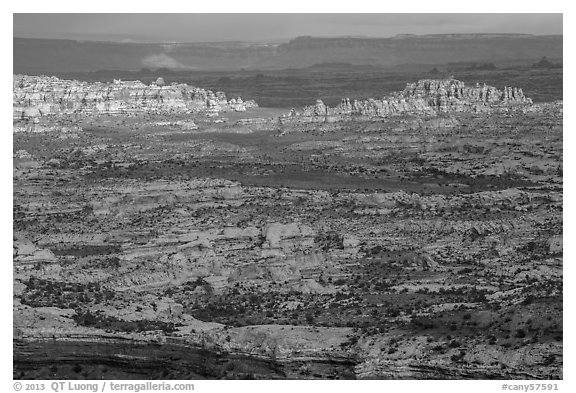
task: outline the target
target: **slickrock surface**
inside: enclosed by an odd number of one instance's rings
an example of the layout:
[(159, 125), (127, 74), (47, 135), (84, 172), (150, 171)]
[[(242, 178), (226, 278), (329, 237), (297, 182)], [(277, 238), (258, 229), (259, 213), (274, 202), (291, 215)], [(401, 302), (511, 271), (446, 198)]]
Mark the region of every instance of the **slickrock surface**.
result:
[(45, 116), (79, 114), (83, 115), (98, 114), (108, 114), (115, 115), (124, 114), (139, 115), (151, 113), (185, 113), (205, 111), (215, 113), (222, 111), (242, 111), (257, 106), (253, 100), (245, 102), (239, 97), (228, 100), (225, 94), (182, 84), (165, 85), (162, 77), (153, 85), (146, 85), (138, 81), (124, 81), (116, 80), (112, 83), (91, 83), (40, 76), (14, 75), (13, 84), (14, 119), (32, 119)]
[(319, 99), (314, 106), (305, 107), (301, 113), (290, 113), (287, 118), (323, 118), (330, 122), (353, 115), (368, 118), (407, 114), (428, 115), (439, 113), (458, 112), (468, 112), (475, 113), (482, 112), (505, 111), (527, 107), (532, 104), (532, 100), (525, 97), (521, 88), (506, 87), (502, 90), (487, 85), (466, 86), (463, 82), (452, 79), (446, 80), (421, 80), (415, 83), (409, 83), (404, 90), (381, 99), (355, 100), (344, 98), (338, 106), (332, 108), (328, 107)]

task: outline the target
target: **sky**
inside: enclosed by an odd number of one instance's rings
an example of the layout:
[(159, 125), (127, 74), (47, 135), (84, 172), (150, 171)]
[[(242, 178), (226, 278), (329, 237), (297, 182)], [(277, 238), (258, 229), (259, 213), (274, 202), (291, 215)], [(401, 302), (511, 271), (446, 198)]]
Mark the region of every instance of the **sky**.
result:
[(14, 37), (155, 42), (163, 41), (190, 42), (225, 41), (280, 41), (304, 35), (319, 36), (352, 36), (389, 37), (398, 34), (484, 33), (563, 34), (563, 14), (479, 14), (441, 14), (392, 14), (388, 13), (352, 14), (289, 14), (285, 13), (269, 14), (60, 14), (32, 14), (14, 13), (13, 18)]

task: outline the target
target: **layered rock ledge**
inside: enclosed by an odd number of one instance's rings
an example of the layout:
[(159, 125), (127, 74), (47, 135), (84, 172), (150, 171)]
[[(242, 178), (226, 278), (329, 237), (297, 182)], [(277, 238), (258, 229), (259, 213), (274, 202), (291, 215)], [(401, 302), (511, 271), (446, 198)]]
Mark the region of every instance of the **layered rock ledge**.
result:
[(243, 111), (258, 105), (253, 101), (243, 101), (241, 97), (228, 99), (224, 92), (217, 92), (183, 84), (174, 83), (165, 87), (162, 83), (147, 85), (139, 81), (127, 81), (115, 80), (111, 83), (91, 83), (73, 80), (65, 80), (54, 77), (18, 75), (14, 75), (13, 84), (13, 120), (28, 120), (53, 115), (62, 115), (81, 114), (85, 115), (98, 114), (121, 115), (156, 113), (191, 113), (198, 112), (217, 113), (221, 111)]
[(281, 120), (291, 120), (332, 121), (344, 119), (352, 116), (367, 118), (385, 117), (397, 114), (433, 115), (441, 113), (459, 112), (482, 113), (499, 112), (528, 107), (532, 105), (532, 100), (526, 97), (520, 88), (506, 87), (502, 90), (483, 84), (477, 84), (473, 86), (466, 86), (464, 82), (455, 79), (439, 80), (424, 79), (414, 83), (408, 83), (403, 91), (394, 93), (381, 99), (353, 100), (344, 97), (340, 104), (335, 107), (328, 107), (321, 100), (317, 100), (316, 105), (305, 107), (300, 113), (293, 110)]

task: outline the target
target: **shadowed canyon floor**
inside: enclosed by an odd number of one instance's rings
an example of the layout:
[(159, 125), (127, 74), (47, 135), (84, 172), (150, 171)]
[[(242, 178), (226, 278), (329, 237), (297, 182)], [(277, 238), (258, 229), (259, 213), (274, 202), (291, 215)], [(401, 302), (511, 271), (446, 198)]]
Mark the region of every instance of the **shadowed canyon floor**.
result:
[(152, 113), (87, 113), (60, 113), (54, 105), (50, 117), (27, 111), (31, 118), (16, 118), (14, 138), (14, 377), (22, 379), (97, 378), (261, 378), (562, 379), (562, 214), (563, 210), (562, 135), (562, 102), (531, 104), (513, 90), (498, 92), (498, 107), (488, 114), (466, 105), (437, 105), (459, 110), (408, 112), (329, 119), (313, 108), (288, 116), (289, 109), (243, 107), (236, 111), (205, 111), (210, 94), (194, 99), (201, 110), (164, 113), (160, 99)]

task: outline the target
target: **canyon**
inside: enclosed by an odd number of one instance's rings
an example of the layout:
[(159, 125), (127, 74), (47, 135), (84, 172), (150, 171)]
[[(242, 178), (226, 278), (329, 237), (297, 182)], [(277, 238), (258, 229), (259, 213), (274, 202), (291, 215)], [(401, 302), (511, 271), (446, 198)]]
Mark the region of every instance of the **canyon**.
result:
[(519, 88), (469, 84), (453, 79), (424, 79), (406, 84), (406, 89), (372, 99), (350, 98), (331, 108), (322, 102), (296, 109), (259, 107), (255, 102), (180, 83), (121, 81), (94, 83), (46, 77), (14, 75), (13, 211), (14, 377), (20, 379), (137, 379), (149, 374), (161, 379), (279, 379), (561, 379), (563, 375), (563, 226), (563, 101), (535, 103)]

